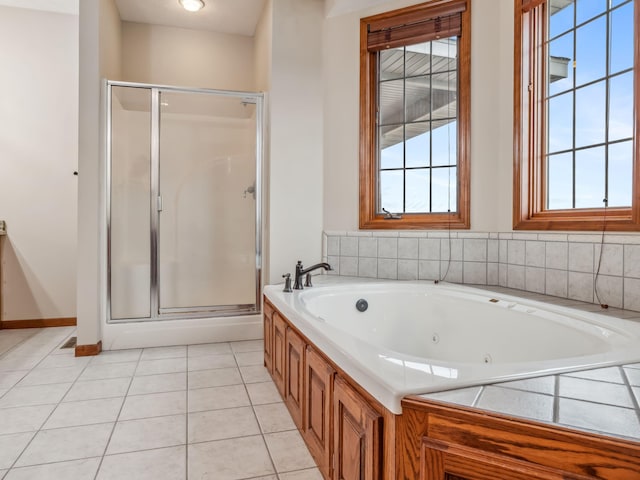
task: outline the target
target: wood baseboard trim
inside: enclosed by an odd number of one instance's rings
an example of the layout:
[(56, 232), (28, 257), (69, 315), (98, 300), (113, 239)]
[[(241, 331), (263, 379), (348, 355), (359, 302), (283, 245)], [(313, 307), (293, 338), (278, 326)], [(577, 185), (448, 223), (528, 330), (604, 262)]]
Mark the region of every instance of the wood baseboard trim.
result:
[(65, 317), (63, 318), (30, 319), (18, 320), (4, 320), (0, 321), (0, 329), (12, 329), (35, 328), (57, 327), (68, 326), (77, 326), (77, 317)]
[(80, 345), (76, 345), (75, 350), (75, 357), (94, 356), (99, 354), (102, 350), (102, 342), (100, 341), (96, 344)]

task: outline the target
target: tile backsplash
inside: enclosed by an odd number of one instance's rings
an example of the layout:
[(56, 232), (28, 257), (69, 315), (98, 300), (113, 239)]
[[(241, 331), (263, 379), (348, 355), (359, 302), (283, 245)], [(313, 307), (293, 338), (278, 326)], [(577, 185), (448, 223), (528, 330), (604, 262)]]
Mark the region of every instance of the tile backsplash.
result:
[(447, 282), (481, 285), (496, 285), (593, 303), (605, 303), (612, 307), (640, 311), (640, 235), (606, 234), (603, 243), (601, 234), (511, 233), (491, 233), (447, 231), (419, 232), (336, 232), (328, 231), (323, 234), (323, 260), (331, 264), (336, 275), (399, 280), (443, 280)]

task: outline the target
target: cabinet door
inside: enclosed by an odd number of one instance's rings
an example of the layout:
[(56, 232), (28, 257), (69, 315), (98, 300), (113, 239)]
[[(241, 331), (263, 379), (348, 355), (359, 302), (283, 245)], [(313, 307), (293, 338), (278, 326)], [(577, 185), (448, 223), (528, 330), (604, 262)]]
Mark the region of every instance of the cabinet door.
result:
[(286, 328), (286, 354), (285, 358), (286, 364), (285, 370), (286, 374), (285, 379), (285, 402), (298, 429), (302, 430), (304, 403), (304, 358), (305, 344), (301, 337), (290, 327)]
[(305, 393), (306, 398), (304, 415), (303, 434), (308, 447), (319, 469), (325, 478), (330, 478), (331, 470), (331, 402), (335, 370), (311, 347), (307, 345), (305, 363), (306, 367), (305, 374)]
[(285, 349), (286, 321), (276, 312), (273, 313), (273, 352), (272, 377), (280, 394), (284, 399), (285, 393), (284, 389), (285, 385)]
[(422, 441), (420, 473), (420, 480), (587, 480), (587, 477), (537, 465), (527, 462), (484, 452), (471, 448), (448, 443), (424, 437)]
[(273, 372), (273, 368), (272, 364), (273, 360), (273, 309), (270, 304), (265, 301), (263, 309), (264, 353), (264, 365), (271, 374)]
[(381, 423), (382, 417), (369, 406), (366, 401), (341, 378), (337, 375), (334, 384), (334, 407), (333, 412), (334, 438), (333, 453), (334, 457), (333, 474), (333, 480), (376, 480), (380, 479), (381, 445)]

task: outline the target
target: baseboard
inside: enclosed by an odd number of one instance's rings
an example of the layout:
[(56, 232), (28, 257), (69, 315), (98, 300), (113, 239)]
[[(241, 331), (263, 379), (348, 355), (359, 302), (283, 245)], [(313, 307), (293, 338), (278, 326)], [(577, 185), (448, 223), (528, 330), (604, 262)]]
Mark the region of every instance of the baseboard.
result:
[(4, 320), (0, 321), (0, 329), (13, 329), (36, 328), (71, 326), (76, 326), (77, 322), (77, 317), (66, 317), (64, 318), (29, 319), (19, 320)]
[(102, 350), (102, 341), (100, 341), (96, 344), (80, 345), (76, 345), (75, 350), (75, 357), (94, 356), (99, 354)]

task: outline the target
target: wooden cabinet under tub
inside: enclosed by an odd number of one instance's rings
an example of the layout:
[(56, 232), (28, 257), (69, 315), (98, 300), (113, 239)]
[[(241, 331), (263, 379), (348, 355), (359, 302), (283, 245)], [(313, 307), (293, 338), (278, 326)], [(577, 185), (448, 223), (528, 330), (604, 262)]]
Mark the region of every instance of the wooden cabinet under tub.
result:
[(305, 344), (301, 337), (291, 327), (287, 326), (285, 340), (285, 389), (284, 400), (298, 429), (302, 429), (303, 421), (304, 393), (304, 366)]
[(285, 395), (285, 365), (286, 361), (285, 354), (286, 350), (285, 339), (287, 324), (284, 318), (277, 312), (273, 312), (272, 325), (273, 329), (271, 335), (273, 344), (271, 349), (272, 351), (272, 356), (271, 360), (272, 368), (271, 374), (275, 384), (280, 394), (284, 399)]
[(397, 428), (398, 436), (398, 478), (428, 480), (640, 480), (640, 443), (562, 428), (557, 426), (473, 409), (425, 401), (416, 397), (409, 397), (402, 400), (403, 414), (399, 419)]
[(273, 319), (274, 309), (268, 302), (264, 302), (263, 309), (263, 328), (264, 350), (264, 365), (271, 374), (273, 370), (272, 360), (273, 356), (272, 350), (273, 346)]
[(416, 396), (406, 397), (402, 402), (403, 415), (395, 415), (386, 409), (310, 341), (265, 298), (265, 344), (265, 363), (325, 480), (602, 480), (640, 480), (640, 442), (590, 433), (486, 411), (428, 400)]
[(332, 425), (331, 421), (333, 385), (335, 371), (327, 361), (310, 346), (306, 347), (304, 387), (305, 391), (305, 400), (304, 419), (302, 433), (309, 449), (320, 470), (328, 477), (331, 470)]
[[(272, 346), (265, 346), (265, 363), (292, 417), (320, 470), (326, 480), (361, 480), (394, 479), (395, 461), (386, 461), (383, 452), (383, 443), (395, 441), (392, 436), (384, 437), (383, 419), (387, 418), (388, 432), (393, 433), (394, 416), (350, 379), (337, 366), (321, 353), (265, 299), (265, 330), (265, 342), (271, 342)], [(389, 444), (389, 452), (394, 449)]]
[(380, 478), (381, 439), (382, 416), (370, 407), (366, 400), (355, 391), (344, 379), (337, 377), (334, 384), (333, 405), (333, 430), (334, 480), (349, 480), (376, 479)]

